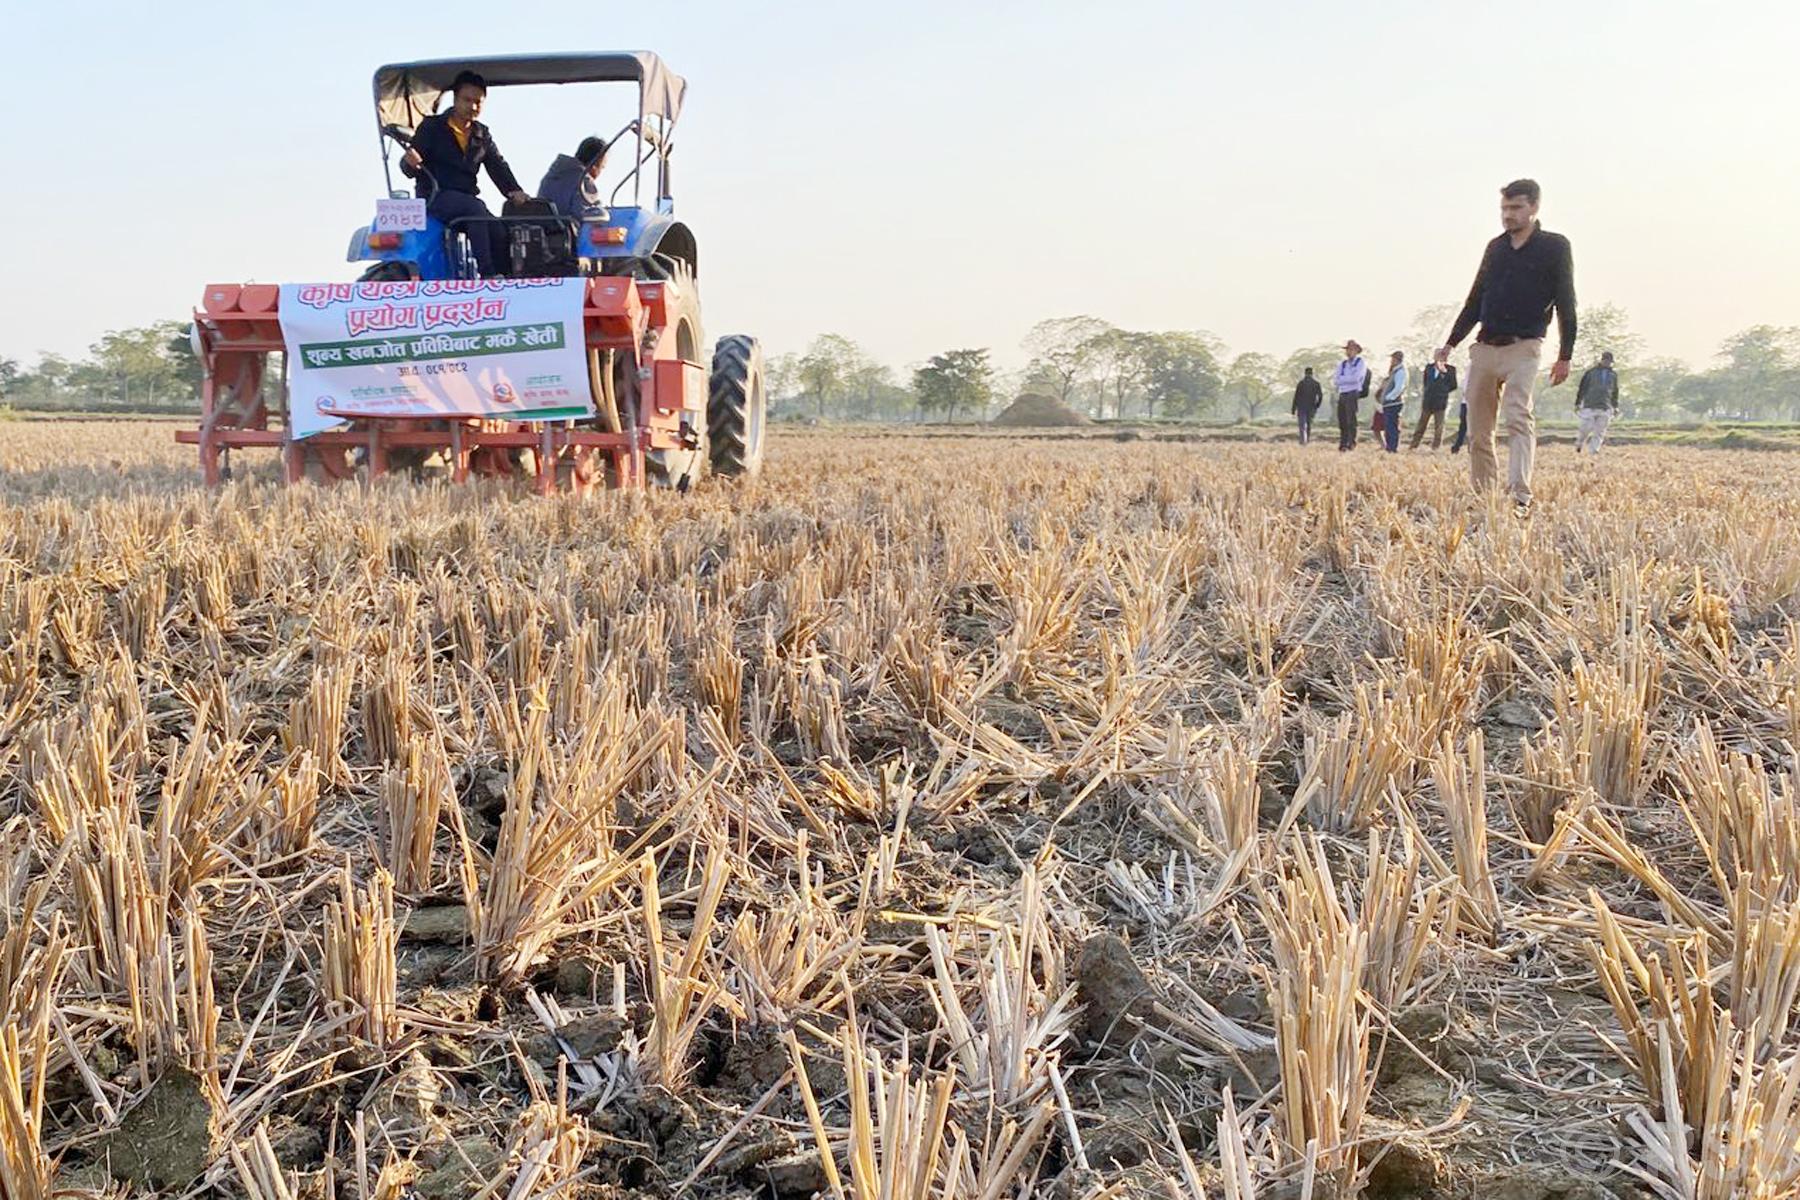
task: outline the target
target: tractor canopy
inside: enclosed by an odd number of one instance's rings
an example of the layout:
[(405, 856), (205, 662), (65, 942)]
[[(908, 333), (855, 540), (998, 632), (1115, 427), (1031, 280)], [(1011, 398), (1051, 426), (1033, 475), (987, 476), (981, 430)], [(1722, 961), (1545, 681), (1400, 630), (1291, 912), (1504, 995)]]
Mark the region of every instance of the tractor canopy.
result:
[(379, 126), (393, 125), (410, 133), (423, 118), (433, 113), (457, 74), (466, 70), (483, 75), (489, 87), (521, 85), (608, 82), (636, 82), (639, 86), (639, 118), (657, 117), (665, 128), (676, 123), (687, 81), (667, 67), (654, 52), (629, 52), (518, 55), (432, 60), (381, 66), (374, 75), (373, 88)]

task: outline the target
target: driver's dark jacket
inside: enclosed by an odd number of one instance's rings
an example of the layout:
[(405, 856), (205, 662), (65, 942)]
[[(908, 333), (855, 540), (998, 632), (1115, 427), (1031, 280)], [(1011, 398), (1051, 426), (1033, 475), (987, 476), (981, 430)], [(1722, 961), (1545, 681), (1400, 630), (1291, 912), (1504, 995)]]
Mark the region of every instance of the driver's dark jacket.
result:
[[(496, 145), (488, 128), (478, 120), (470, 122), (467, 150), (460, 145), (449, 125), (449, 116), (447, 112), (427, 117), (419, 125), (413, 136), (413, 143), (440, 190), (478, 195), (478, 171), (484, 167), (490, 179), (503, 196), (523, 190)], [(402, 159), (401, 168), (409, 177), (420, 178), (424, 173), (409, 166)]]

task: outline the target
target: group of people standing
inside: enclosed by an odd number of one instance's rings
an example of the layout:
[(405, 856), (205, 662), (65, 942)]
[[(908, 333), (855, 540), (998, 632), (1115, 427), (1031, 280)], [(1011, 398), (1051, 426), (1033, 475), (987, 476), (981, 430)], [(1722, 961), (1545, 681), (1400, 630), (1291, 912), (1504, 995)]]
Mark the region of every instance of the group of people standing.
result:
[[(1340, 452), (1354, 449), (1357, 439), (1358, 408), (1362, 399), (1369, 397), (1373, 373), (1363, 358), (1361, 345), (1352, 338), (1344, 346), (1345, 357), (1333, 374)], [(1458, 389), (1456, 368), (1448, 362), (1448, 350), (1441, 350), (1424, 370), (1422, 378), (1422, 406), (1409, 446), (1418, 449), (1428, 428), (1432, 430), (1432, 449), (1440, 448), (1449, 396)], [(1388, 452), (1399, 451), (1405, 396), (1411, 379), (1403, 351), (1394, 351), (1377, 392), (1378, 404), (1376, 427)], [(1294, 393), (1292, 410), (1298, 421), (1300, 443), (1309, 444), (1313, 419), (1323, 403), (1323, 388), (1308, 366)], [(1452, 453), (1459, 451), (1467, 439), (1467, 404), (1461, 408), (1459, 429), (1451, 447)]]
[[(1608, 351), (1581, 376), (1576, 399), (1577, 431), (1576, 454), (1599, 455), (1611, 422), (1619, 409), (1619, 384), (1613, 352)], [(1440, 349), (1423, 371), (1421, 409), (1408, 446), (1418, 450), (1429, 427), (1432, 436), (1431, 448), (1440, 449), (1450, 395), (1459, 389), (1456, 366), (1448, 362), (1448, 349)], [(1372, 374), (1361, 356), (1362, 347), (1353, 339), (1344, 344), (1345, 357), (1334, 374), (1340, 451), (1352, 449), (1356, 446), (1359, 401), (1368, 396)], [(1402, 351), (1394, 351), (1378, 391), (1380, 406), (1374, 422), (1388, 452), (1398, 452), (1405, 395), (1410, 379)], [(1296, 386), (1291, 410), (1297, 418), (1300, 444), (1309, 444), (1314, 417), (1323, 403), (1322, 386), (1309, 366)], [(1449, 450), (1458, 453), (1468, 439), (1468, 404), (1459, 403), (1458, 428)]]
[[(1460, 389), (1456, 369), (1448, 360), (1454, 348), (1476, 329), (1452, 453), (1469, 446), (1472, 483), (1481, 490), (1498, 483), (1497, 426), (1504, 430), (1508, 444), (1506, 489), (1519, 513), (1529, 512), (1536, 437), (1533, 391), (1552, 314), (1558, 326), (1559, 348), (1548, 375), (1551, 387), (1564, 383), (1569, 373), (1578, 326), (1569, 239), (1543, 230), (1537, 219), (1541, 193), (1537, 182), (1521, 178), (1501, 188), (1502, 233), (1487, 244), (1472, 287), (1446, 341), (1423, 371), (1421, 411), (1410, 442), (1416, 450), (1430, 426), (1433, 449), (1440, 447), (1449, 398)], [(1597, 454), (1618, 401), (1617, 377), (1609, 353), (1581, 379), (1576, 400), (1581, 433), (1577, 448)], [(1370, 397), (1374, 375), (1353, 338), (1332, 377), (1341, 452), (1355, 448), (1360, 400)], [(1409, 371), (1403, 352), (1395, 351), (1375, 393), (1379, 407), (1378, 426), (1386, 452), (1398, 452)], [(1293, 405), (1302, 444), (1310, 441), (1313, 419), (1325, 400), (1323, 385), (1308, 367), (1295, 391)]]

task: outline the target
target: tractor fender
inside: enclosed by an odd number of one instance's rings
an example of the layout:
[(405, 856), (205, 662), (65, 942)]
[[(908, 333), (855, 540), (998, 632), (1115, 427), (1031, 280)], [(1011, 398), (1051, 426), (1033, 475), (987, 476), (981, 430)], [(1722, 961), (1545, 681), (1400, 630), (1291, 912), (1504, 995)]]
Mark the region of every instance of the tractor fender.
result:
[(690, 228), (683, 222), (669, 218), (664, 218), (654, 240), (647, 240), (645, 254), (660, 253), (685, 262), (691, 275), (698, 277), (698, 261), (697, 242)]
[(640, 224), (636, 223), (630, 243), (621, 249), (621, 256), (644, 258), (659, 252), (681, 260), (687, 263), (690, 273), (697, 274), (697, 244), (691, 229), (684, 223), (665, 213), (645, 214)]
[(349, 243), (346, 255), (346, 261), (354, 263), (378, 256), (368, 250), (368, 240), (372, 227), (367, 225), (358, 228), (353, 234)]

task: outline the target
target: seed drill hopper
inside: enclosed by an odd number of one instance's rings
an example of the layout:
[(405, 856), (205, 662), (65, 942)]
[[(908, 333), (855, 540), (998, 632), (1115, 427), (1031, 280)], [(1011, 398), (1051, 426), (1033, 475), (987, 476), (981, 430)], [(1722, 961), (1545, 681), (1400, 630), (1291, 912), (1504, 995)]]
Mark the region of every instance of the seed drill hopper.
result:
[[(761, 467), (766, 407), (761, 346), (748, 335), (722, 336), (704, 359), (696, 238), (674, 214), (669, 160), (686, 84), (651, 53), (520, 56), (416, 62), (382, 66), (374, 76), (375, 108), (389, 196), (372, 224), (353, 235), (347, 259), (364, 267), (355, 281), (284, 288), (271, 284), (209, 284), (193, 319), (192, 342), (204, 370), (199, 428), (178, 433), (178, 441), (198, 446), (202, 476), (210, 486), (229, 476), (232, 451), (259, 448), (279, 450), (288, 482), (369, 479), (393, 470), (444, 470), (453, 481), (479, 477), (528, 479), (539, 492), (664, 484), (683, 487), (709, 469), (725, 475), (750, 475)], [(391, 307), (478, 305), (485, 293), (550, 278), (571, 307), (578, 292), (580, 345), (574, 346), (574, 317), (564, 324), (562, 350), (585, 353), (585, 369), (561, 414), (514, 420), (504, 411), (407, 413), (331, 409), (331, 428), (296, 430), (290, 344), (284, 337), (283, 307), (341, 301)], [(631, 146), (633, 158), (602, 211), (565, 215), (540, 202), (492, 219), (489, 244), (502, 248), (488, 277), (478, 269), (468, 218), (446, 224), (426, 213), (423, 200), (395, 187), (391, 166), (423, 119), (437, 110), (460, 71), (481, 73), (491, 88), (533, 84), (631, 83), (638, 89), (638, 116), (611, 139), (610, 163)]]

